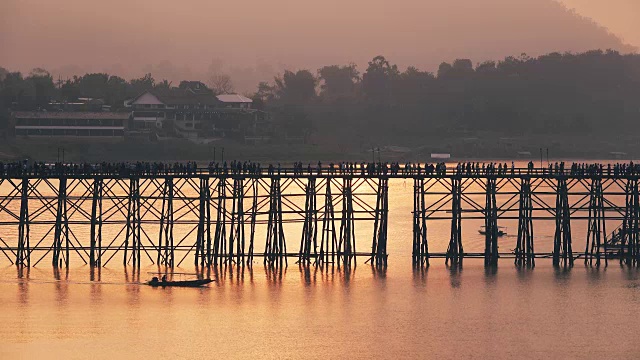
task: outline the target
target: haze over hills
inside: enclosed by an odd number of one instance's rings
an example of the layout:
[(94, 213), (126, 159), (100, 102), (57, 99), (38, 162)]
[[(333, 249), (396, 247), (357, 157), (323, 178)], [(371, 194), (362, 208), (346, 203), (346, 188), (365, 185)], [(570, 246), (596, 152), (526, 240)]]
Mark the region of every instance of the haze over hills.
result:
[(47, 68), (55, 78), (90, 72), (107, 71), (130, 79), (151, 71), (156, 79), (205, 79), (212, 73), (229, 73), (239, 91), (253, 90), (258, 81), (267, 80), (284, 68), (307, 68), (314, 70), (323, 65), (355, 62), (363, 72), (367, 61), (380, 53), (401, 67), (413, 65), (434, 72), (441, 61), (470, 57), (475, 63), (524, 52), (532, 56), (555, 51), (581, 51), (598, 48), (630, 52), (636, 50), (606, 29), (553, 0), (396, 0), (324, 0), (310, 10), (308, 2), (287, 0), (229, 2), (212, 2), (208, 0), (171, 1), (113, 0), (107, 2), (28, 0), (8, 0), (0, 20), (0, 66), (25, 72), (35, 67)]

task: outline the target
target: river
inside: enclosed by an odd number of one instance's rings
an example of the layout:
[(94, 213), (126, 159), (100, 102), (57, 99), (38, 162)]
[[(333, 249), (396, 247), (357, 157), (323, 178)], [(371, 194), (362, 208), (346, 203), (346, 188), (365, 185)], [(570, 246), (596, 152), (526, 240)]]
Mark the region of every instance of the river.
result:
[[(573, 269), (553, 269), (550, 259), (538, 259), (535, 269), (517, 269), (511, 260), (501, 259), (497, 269), (485, 269), (481, 260), (466, 259), (462, 269), (448, 269), (442, 259), (433, 259), (428, 269), (414, 270), (411, 263), (411, 233), (412, 183), (394, 179), (390, 184), (389, 243), (389, 266), (385, 269), (374, 269), (360, 258), (354, 268), (302, 268), (290, 261), (289, 266), (278, 271), (266, 270), (258, 257), (252, 269), (228, 268), (210, 273), (216, 282), (203, 289), (153, 288), (138, 284), (158, 268), (146, 263), (138, 273), (116, 261), (97, 271), (73, 261), (69, 270), (54, 271), (46, 261), (33, 268), (21, 270), (0, 261), (0, 300), (3, 306), (0, 316), (0, 358), (63, 358), (67, 359), (166, 358), (470, 358), (640, 358), (638, 310), (640, 303), (640, 271), (611, 262), (608, 267), (588, 268), (579, 259)], [(476, 232), (481, 222), (468, 221), (462, 226), (465, 251), (482, 251), (485, 240)], [(443, 221), (429, 224), (432, 252), (446, 249), (450, 223)], [(552, 221), (534, 222), (538, 251), (549, 251), (554, 229)], [(572, 223), (576, 248), (584, 247), (586, 222)], [(359, 250), (370, 246), (370, 229), (357, 232)], [(299, 241), (299, 225), (290, 225), (296, 227), (287, 238), (295, 246)], [(508, 234), (500, 243), (514, 248), (516, 237)], [(515, 232), (517, 220), (500, 223)], [(175, 271), (193, 272), (193, 266), (184, 265)]]

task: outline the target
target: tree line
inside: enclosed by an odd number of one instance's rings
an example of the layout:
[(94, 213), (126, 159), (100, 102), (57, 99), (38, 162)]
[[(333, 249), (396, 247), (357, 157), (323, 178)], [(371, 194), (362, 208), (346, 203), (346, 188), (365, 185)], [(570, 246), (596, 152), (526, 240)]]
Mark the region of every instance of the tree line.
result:
[[(411, 66), (402, 71), (383, 55), (374, 57), (362, 73), (355, 64), (325, 66), (315, 71), (303, 70), (286, 70), (269, 82), (260, 82), (252, 96), (256, 107), (268, 109), (284, 129), (292, 133), (316, 134), (320, 136), (336, 136), (338, 131), (346, 136), (418, 136), (429, 132), (474, 133), (485, 131), (515, 134), (538, 133), (572, 133), (630, 131), (640, 128), (640, 55), (596, 50), (582, 53), (552, 53), (532, 58), (525, 54), (475, 64), (469, 59), (457, 59), (452, 62), (443, 62), (434, 74)], [(115, 75), (103, 74), (87, 74), (62, 81), (57, 80), (44, 69), (35, 69), (26, 76), (0, 68), (0, 117), (8, 117), (8, 109), (34, 109), (45, 106), (50, 100), (69, 101), (82, 97), (100, 98), (116, 109), (123, 106), (124, 100), (135, 96), (146, 90), (172, 87), (169, 81), (156, 81), (151, 74), (128, 81)], [(226, 78), (210, 83), (216, 93), (232, 90), (231, 79)]]
[(640, 54), (623, 55), (615, 51), (594, 50), (582, 53), (550, 53), (538, 57), (510, 56), (500, 61), (488, 61), (475, 64), (469, 59), (458, 59), (450, 63), (443, 61), (435, 74), (411, 66), (402, 71), (383, 56), (377, 56), (370, 61), (362, 75), (354, 64), (324, 66), (315, 73), (308, 70), (287, 71), (270, 83), (260, 83), (254, 97), (265, 102), (271, 108), (303, 113), (315, 131), (329, 136), (340, 131), (349, 136), (418, 136), (431, 132), (443, 133), (476, 134), (486, 131), (517, 135), (532, 133), (579, 134), (598, 132), (609, 133), (623, 131), (640, 130)]

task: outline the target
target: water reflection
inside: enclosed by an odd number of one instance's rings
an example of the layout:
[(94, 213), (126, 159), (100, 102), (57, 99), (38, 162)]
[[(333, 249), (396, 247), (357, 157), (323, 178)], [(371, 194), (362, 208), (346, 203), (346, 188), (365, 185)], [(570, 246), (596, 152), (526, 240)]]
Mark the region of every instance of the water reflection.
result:
[(31, 268), (20, 265), (18, 265), (17, 267), (16, 265), (17, 273), (17, 278), (19, 279), (23, 279), (27, 280), (29, 279), (30, 271)]
[(427, 276), (429, 267), (419, 266), (413, 266), (413, 270), (412, 274), (413, 282), (414, 286), (418, 285), (422, 287), (426, 286), (427, 280)]
[(91, 266), (90, 269), (90, 281), (93, 282), (99, 282), (101, 281), (101, 277), (102, 267), (97, 267)]
[(568, 266), (565, 266), (561, 267), (554, 267), (554, 271), (553, 269), (555, 283), (558, 285), (564, 285), (568, 283), (570, 281), (572, 272), (572, 267)]
[(462, 266), (446, 266), (447, 271), (448, 270), (450, 281), (450, 286), (453, 288), (459, 288), (461, 285), (462, 277), (462, 273), (463, 269)]
[(213, 266), (203, 269), (203, 274), (205, 273), (211, 278), (215, 280), (215, 285), (220, 287), (226, 284), (237, 285), (243, 285), (245, 282), (245, 278), (248, 277), (249, 284), (253, 284), (254, 279), (253, 268), (251, 267), (239, 266), (223, 264), (217, 266)]

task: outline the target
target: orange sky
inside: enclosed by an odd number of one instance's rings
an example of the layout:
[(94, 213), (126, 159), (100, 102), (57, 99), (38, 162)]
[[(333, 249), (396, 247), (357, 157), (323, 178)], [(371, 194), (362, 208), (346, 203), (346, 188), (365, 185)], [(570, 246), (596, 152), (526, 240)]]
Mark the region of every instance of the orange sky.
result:
[[(553, 51), (582, 51), (595, 48), (612, 48), (629, 51), (620, 41), (587, 21), (574, 17), (552, 0), (324, 0), (320, 2), (293, 0), (253, 0), (231, 1), (191, 0), (108, 0), (2, 0), (3, 4), (0, 14), (0, 66), (25, 72), (34, 67), (44, 67), (61, 77), (89, 71), (104, 71), (121, 74), (128, 79), (150, 71), (157, 77), (176, 81), (182, 78), (201, 78), (214, 69), (230, 73), (239, 88), (253, 87), (258, 80), (266, 80), (285, 67), (317, 69), (321, 65), (355, 62), (362, 69), (372, 57), (382, 54), (402, 67), (414, 65), (433, 72), (441, 61), (460, 57), (471, 58), (476, 62), (524, 53), (532, 55)], [(571, 8), (605, 26), (629, 44), (640, 47), (640, 22), (634, 20), (640, 12), (640, 0), (562, 0)]]

